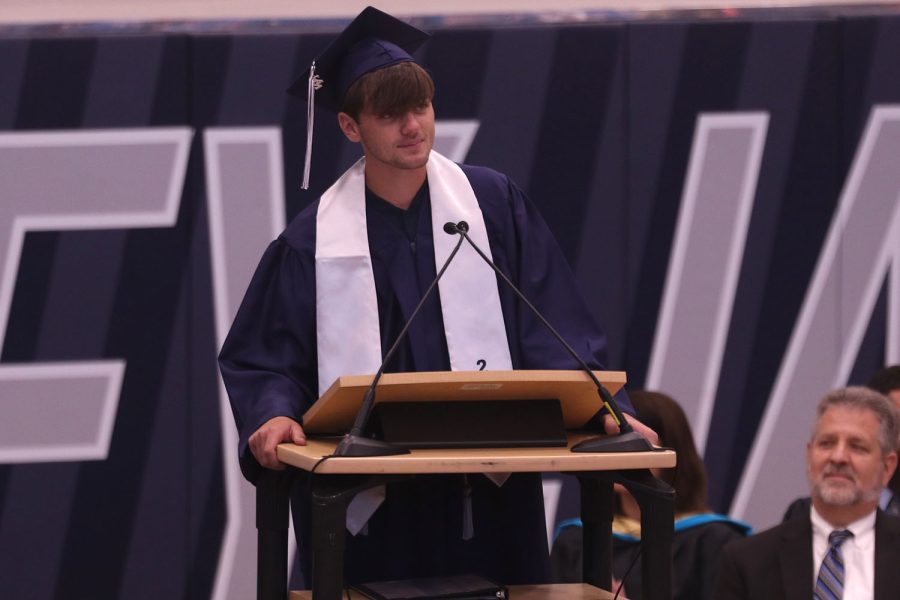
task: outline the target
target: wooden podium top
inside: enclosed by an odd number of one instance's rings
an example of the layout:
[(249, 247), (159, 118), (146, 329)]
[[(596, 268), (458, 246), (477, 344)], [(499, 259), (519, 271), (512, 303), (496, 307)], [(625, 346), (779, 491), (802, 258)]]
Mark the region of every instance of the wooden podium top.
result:
[(282, 462), (304, 470), (324, 474), (392, 474), (518, 472), (562, 472), (675, 467), (676, 453), (670, 450), (627, 453), (574, 453), (570, 451), (572, 445), (592, 436), (592, 434), (576, 433), (568, 435), (568, 447), (513, 448), (417, 449), (408, 454), (378, 457), (335, 457), (321, 461), (333, 453), (340, 438), (310, 438), (305, 446), (290, 444), (280, 444), (277, 449), (278, 458)]
[[(595, 385), (585, 372), (564, 370), (509, 370), (505, 371), (463, 371), (396, 373), (384, 374), (378, 384), (375, 402), (401, 402), (501, 400), (559, 399), (563, 414), (564, 425), (568, 429), (581, 429), (603, 406)], [(303, 415), (303, 429), (310, 434), (329, 435), (346, 433), (351, 428), (365, 392), (371, 384), (374, 374), (339, 377)], [(626, 383), (626, 373), (619, 371), (594, 371), (595, 376), (614, 395)]]

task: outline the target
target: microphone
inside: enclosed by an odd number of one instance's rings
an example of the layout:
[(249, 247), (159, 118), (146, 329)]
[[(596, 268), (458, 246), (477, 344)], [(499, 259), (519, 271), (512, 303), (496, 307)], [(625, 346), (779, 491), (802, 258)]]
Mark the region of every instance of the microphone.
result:
[[(396, 446), (384, 441), (365, 436), (364, 433), (374, 407), (376, 388), (386, 366), (395, 354), (413, 321), (461, 247), (464, 238), (460, 238), (434, 279), (424, 293), (384, 358), (369, 387), (366, 392), (351, 429), (337, 446), (332, 456), (354, 457), (367, 456), (385, 456), (410, 453), (408, 449)], [(455, 232), (457, 225), (452, 223), (446, 223), (444, 227), (444, 231), (451, 234)], [(453, 226), (453, 231), (449, 230), (447, 226)]]
[(587, 439), (572, 447), (572, 452), (630, 452), (655, 450), (649, 441), (633, 429), (627, 421), (610, 393), (597, 378), (593, 371), (519, 289), (474, 242), (467, 234), (469, 227), (465, 221), (461, 221), (456, 224), (449, 222), (444, 225), (444, 231), (452, 235), (458, 234), (461, 240), (465, 239), (477, 253), (501, 278), (515, 293), (581, 367), (595, 385), (604, 406), (618, 425), (620, 432), (615, 436), (604, 436)]

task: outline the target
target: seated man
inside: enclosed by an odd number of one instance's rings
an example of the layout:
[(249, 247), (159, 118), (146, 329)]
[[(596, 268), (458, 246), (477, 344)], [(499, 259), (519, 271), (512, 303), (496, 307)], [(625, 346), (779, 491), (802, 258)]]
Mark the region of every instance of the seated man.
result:
[[(874, 373), (868, 382), (867, 387), (886, 395), (900, 410), (900, 365), (893, 365), (881, 369)], [(900, 475), (896, 471), (888, 485), (882, 490), (878, 506), (889, 515), (900, 517)], [(808, 515), (811, 501), (809, 497), (803, 497), (795, 500), (786, 509), (783, 520), (787, 520), (798, 516), (804, 518)], [(900, 439), (897, 446), (900, 447)]]
[(807, 471), (812, 497), (811, 510), (805, 518), (795, 518), (755, 536), (729, 544), (724, 550), (714, 597), (720, 600), (765, 598), (769, 600), (804, 598), (831, 599), (900, 598), (900, 521), (887, 516), (878, 508), (879, 495), (897, 467), (898, 410), (886, 397), (876, 391), (861, 387), (847, 387), (828, 393), (819, 403), (815, 427), (807, 448)]

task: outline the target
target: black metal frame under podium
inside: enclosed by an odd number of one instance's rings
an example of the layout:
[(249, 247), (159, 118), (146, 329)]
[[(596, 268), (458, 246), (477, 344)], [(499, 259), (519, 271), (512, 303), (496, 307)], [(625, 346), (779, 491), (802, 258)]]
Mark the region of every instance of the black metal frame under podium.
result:
[(577, 474), (581, 487), (581, 517), (583, 525), (583, 581), (606, 590), (611, 588), (612, 559), (612, 518), (614, 507), (612, 486), (615, 482), (624, 485), (636, 500), (641, 510), (641, 550), (643, 597), (648, 600), (671, 600), (672, 578), (672, 548), (674, 529), (674, 489), (652, 475), (649, 470), (589, 472)]
[(258, 532), (257, 563), (257, 599), (285, 598), (288, 587), (288, 539), (290, 512), (290, 492), (294, 477), (291, 467), (283, 471), (264, 469), (256, 484), (256, 525)]
[[(656, 478), (646, 468), (574, 471), (581, 484), (581, 513), (584, 526), (583, 545), (583, 578), (586, 583), (607, 590), (611, 584), (613, 483), (621, 483), (632, 493), (641, 507), (643, 587), (645, 600), (670, 600), (672, 577), (672, 547), (674, 512), (674, 490)], [(413, 474), (317, 474), (312, 479), (313, 600), (342, 600), (343, 584), (346, 510), (357, 492)], [(257, 523), (259, 539), (258, 574), (258, 600), (284, 600), (287, 596), (287, 541), (291, 468), (286, 471), (265, 471), (257, 484)]]

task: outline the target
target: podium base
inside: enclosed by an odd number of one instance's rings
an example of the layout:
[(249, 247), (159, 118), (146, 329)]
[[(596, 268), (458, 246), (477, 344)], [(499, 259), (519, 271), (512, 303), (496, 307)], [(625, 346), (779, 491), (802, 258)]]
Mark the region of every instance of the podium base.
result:
[(654, 451), (655, 449), (649, 441), (637, 432), (631, 431), (631, 432), (607, 436), (599, 436), (585, 440), (575, 445), (571, 449), (572, 452), (592, 453), (610, 453)]
[(397, 446), (381, 440), (347, 434), (341, 441), (336, 448), (332, 456), (339, 457), (355, 457), (378, 456), (385, 456), (406, 454), (410, 453), (409, 449)]

